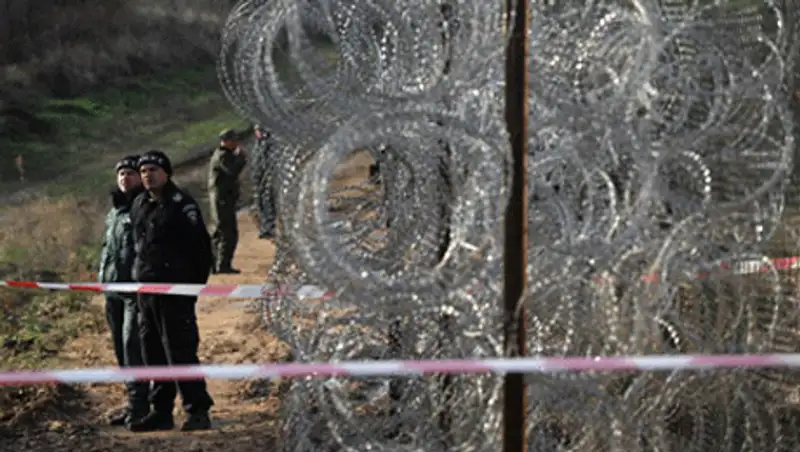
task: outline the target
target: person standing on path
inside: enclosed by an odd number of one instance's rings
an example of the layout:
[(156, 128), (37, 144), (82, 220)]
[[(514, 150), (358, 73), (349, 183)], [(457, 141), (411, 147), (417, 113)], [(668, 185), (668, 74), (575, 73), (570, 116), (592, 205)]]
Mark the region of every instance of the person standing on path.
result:
[[(133, 272), (136, 282), (206, 284), (209, 278), (212, 262), (210, 239), (198, 204), (192, 197), (177, 187), (171, 180), (172, 166), (167, 156), (159, 151), (147, 151), (137, 162), (145, 191), (134, 200), (131, 212), (136, 250)], [(198, 365), (199, 334), (196, 313), (197, 296), (139, 294), (139, 327), (146, 366), (167, 366)], [(214, 403), (207, 390), (204, 379), (177, 382), (173, 381), (154, 381), (150, 396), (153, 411), (141, 420), (131, 422), (128, 427), (133, 432), (168, 430), (174, 427), (173, 410), (178, 388), (183, 400), (183, 408), (190, 415), (180, 430), (185, 431), (206, 430), (211, 428), (209, 412)]]
[(238, 242), (238, 229), (236, 211), (240, 195), (239, 177), (247, 161), (245, 154), (240, 146), (236, 132), (229, 129), (222, 132), (219, 137), (220, 145), (213, 153), (209, 165), (208, 188), (210, 210), (214, 228), (212, 234), (212, 243), (215, 259), (214, 272), (221, 274), (239, 274), (240, 271), (232, 267), (232, 262)]
[(259, 239), (274, 239), (276, 218), (274, 184), (273, 177), (275, 169), (274, 156), (270, 155), (273, 147), (269, 132), (265, 131), (260, 125), (254, 125), (254, 131), (256, 142), (252, 153), (251, 178), (254, 200), (258, 214), (259, 234)]
[[(130, 212), (133, 199), (143, 191), (137, 165), (139, 156), (131, 155), (120, 160), (115, 167), (117, 182), (117, 188), (111, 192), (112, 205), (106, 217), (103, 243), (100, 260), (98, 279), (102, 283), (133, 282), (132, 271), (135, 254), (133, 233)], [(144, 364), (138, 330), (138, 308), (135, 294), (114, 293), (106, 292), (105, 296), (106, 302), (106, 313), (117, 362), (120, 367), (142, 366)], [(150, 384), (146, 382), (137, 381), (126, 383), (127, 397), (127, 406), (110, 415), (109, 424), (116, 426), (121, 426), (142, 418), (150, 412), (148, 397)]]

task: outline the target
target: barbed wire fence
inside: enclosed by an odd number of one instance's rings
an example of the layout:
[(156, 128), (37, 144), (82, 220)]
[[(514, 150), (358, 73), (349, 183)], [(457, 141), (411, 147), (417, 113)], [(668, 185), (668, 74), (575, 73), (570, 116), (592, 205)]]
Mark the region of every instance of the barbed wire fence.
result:
[[(797, 241), (798, 206), (793, 173), (796, 146), (791, 97), (798, 44), (798, 1), (588, 1), (529, 4), (529, 45), (526, 288), (523, 299), (527, 352), (547, 356), (605, 356), (650, 354), (797, 352), (800, 339), (795, 273), (778, 268), (766, 257), (800, 256)], [(267, 328), (292, 347), (296, 361), (502, 357), (504, 353), (503, 266), (504, 220), (511, 190), (512, 149), (504, 111), (506, 28), (505, 4), (476, 0), (408, 0), (353, 2), (342, 0), (245, 0), (227, 18), (219, 74), (230, 101), (247, 117), (268, 127), (277, 143), (272, 187), (278, 194), (277, 257), (267, 283), (279, 287), (313, 283), (336, 291), (335, 301), (301, 301), (280, 291), (261, 301)], [(683, 372), (589, 372), (526, 376), (526, 446), (530, 451), (791, 451), (800, 439), (800, 377), (787, 369)], [(502, 440), (502, 377), (451, 376), (401, 379), (345, 378), (295, 380), (282, 401), (283, 451), (495, 451)], [(361, 151), (380, 163), (378, 178), (336, 178), (342, 167)], [(764, 259), (763, 271), (741, 276), (728, 270), (738, 261)]]

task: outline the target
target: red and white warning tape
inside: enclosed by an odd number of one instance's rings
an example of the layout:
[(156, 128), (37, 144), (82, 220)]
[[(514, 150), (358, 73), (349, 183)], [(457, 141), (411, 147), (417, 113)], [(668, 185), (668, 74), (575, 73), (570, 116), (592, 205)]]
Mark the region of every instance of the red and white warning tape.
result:
[[(427, 374), (534, 373), (570, 371), (631, 371), (688, 370), (734, 368), (800, 367), (800, 354), (776, 354), (772, 355), (708, 355), (599, 357), (595, 358), (526, 358), (510, 359), (346, 362), (338, 363), (256, 364), (125, 368), (103, 368), (68, 370), (49, 370), (26, 372), (0, 372), (0, 386), (11, 386), (56, 383), (119, 382), (137, 380), (188, 380), (200, 378), (221, 379), (322, 377), (344, 376), (377, 377)], [(218, 296), (238, 298), (259, 298), (271, 293), (292, 294), (304, 299), (325, 299), (333, 297), (333, 293), (312, 285), (305, 285), (293, 290), (265, 287), (261, 285), (201, 284), (147, 284), (127, 283), (109, 284), (87, 283), (43, 283), (27, 281), (0, 281), (0, 286), (55, 290), (165, 294), (197, 296)], [(767, 261), (755, 260), (721, 266), (735, 274), (750, 274), (768, 271), (772, 268), (779, 270), (800, 269), (800, 257), (789, 257)], [(656, 277), (652, 274), (644, 280), (655, 281)]]
[(572, 371), (662, 371), (743, 368), (800, 368), (800, 354), (773, 354), (769, 355), (670, 355), (602, 357), (530, 358), (467, 360), (366, 361), (331, 363), (252, 364), (122, 368), (98, 368), (71, 370), (54, 370), (23, 372), (0, 372), (0, 386), (14, 386), (59, 383), (86, 383), (119, 382), (138, 380), (189, 380), (201, 378), (231, 380), (254, 378), (264, 379), (313, 377), (318, 378), (342, 376), (370, 377), (404, 376), (425, 374), (546, 373)]
[[(722, 270), (727, 270), (731, 273), (737, 275), (753, 274), (766, 272), (774, 270), (779, 271), (786, 271), (800, 268), (800, 256), (795, 256), (791, 257), (777, 258), (768, 259), (740, 261), (733, 263), (721, 263), (718, 268)], [(642, 278), (644, 281), (653, 282), (658, 281), (658, 274), (653, 273)], [(702, 273), (697, 275), (698, 279), (704, 278), (707, 275)]]
[[(297, 287), (286, 287), (278, 288), (256, 284), (184, 284), (116, 283), (49, 283), (30, 281), (0, 281), (0, 286), (19, 288), (34, 288), (52, 290), (133, 293), (181, 295), (190, 296), (209, 296), (239, 298), (260, 298), (271, 294), (284, 295), (294, 295), (301, 299), (329, 299), (334, 297), (335, 293), (314, 285), (304, 285)], [(772, 267), (780, 271), (800, 268), (800, 256), (774, 259), (769, 261), (755, 260), (737, 262), (733, 265), (722, 265), (721, 268), (728, 269), (734, 274), (751, 274), (769, 271)], [(652, 282), (657, 281), (657, 274), (645, 276), (644, 280)]]
[(253, 284), (208, 284), (130, 283), (49, 283), (30, 281), (0, 281), (0, 286), (15, 288), (27, 288), (53, 290), (100, 292), (159, 294), (194, 296), (209, 296), (239, 298), (260, 298), (271, 294), (288, 295), (293, 294), (302, 299), (320, 299), (331, 298), (333, 294), (313, 285), (305, 285), (293, 288), (277, 288)]

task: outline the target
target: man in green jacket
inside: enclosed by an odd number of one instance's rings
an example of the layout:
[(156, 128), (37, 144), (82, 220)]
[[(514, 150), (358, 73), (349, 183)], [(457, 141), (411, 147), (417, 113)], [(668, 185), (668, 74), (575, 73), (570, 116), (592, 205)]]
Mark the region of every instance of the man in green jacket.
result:
[[(129, 215), (132, 201), (143, 190), (137, 167), (138, 156), (126, 156), (116, 164), (117, 188), (111, 192), (112, 206), (106, 217), (104, 238), (100, 261), (99, 280), (104, 283), (133, 282), (132, 271), (135, 254), (131, 220)], [(138, 330), (138, 309), (135, 294), (112, 293), (105, 293), (107, 318), (112, 338), (117, 362), (120, 367), (143, 366), (143, 359)], [(126, 386), (128, 397), (127, 406), (110, 416), (109, 421), (112, 425), (119, 426), (146, 416), (149, 411), (149, 382), (128, 382)]]
[(237, 274), (241, 272), (231, 266), (238, 240), (238, 229), (236, 213), (240, 192), (239, 177), (246, 164), (246, 155), (240, 146), (236, 132), (229, 129), (222, 132), (219, 137), (221, 143), (211, 156), (209, 168), (208, 187), (210, 212), (214, 228), (212, 235), (212, 246), (215, 257), (214, 273), (227, 274)]

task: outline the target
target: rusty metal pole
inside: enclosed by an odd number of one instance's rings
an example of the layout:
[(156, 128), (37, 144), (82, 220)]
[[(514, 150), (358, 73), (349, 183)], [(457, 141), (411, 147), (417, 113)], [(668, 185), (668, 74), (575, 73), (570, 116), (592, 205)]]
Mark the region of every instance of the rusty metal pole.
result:
[[(528, 91), (527, 87), (528, 25), (528, 0), (506, 0), (507, 27), (506, 34), (508, 38), (506, 60), (506, 119), (512, 148), (513, 168), (510, 202), (507, 208), (505, 223), (504, 268), (504, 306), (506, 315), (505, 336), (505, 349), (508, 356), (525, 356), (525, 313), (518, 305), (525, 290), (527, 255), (527, 155)], [(523, 452), (527, 451), (526, 424), (526, 391), (523, 374), (506, 374), (504, 383), (503, 452)]]

